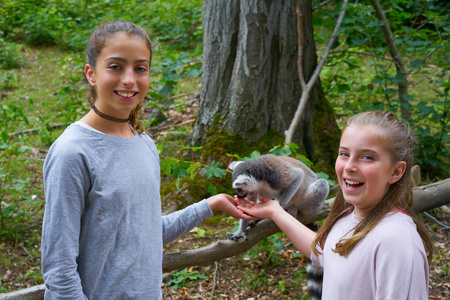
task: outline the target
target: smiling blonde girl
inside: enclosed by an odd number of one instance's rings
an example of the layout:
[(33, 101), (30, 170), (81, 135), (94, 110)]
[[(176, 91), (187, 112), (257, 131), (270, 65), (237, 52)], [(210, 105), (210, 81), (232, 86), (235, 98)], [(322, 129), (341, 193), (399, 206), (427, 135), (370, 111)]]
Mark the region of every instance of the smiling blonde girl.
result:
[(322, 299), (428, 299), (429, 263), (432, 257), (433, 245), (423, 226), (411, 210), (413, 201), (412, 192), (411, 168), (413, 163), (413, 138), (407, 126), (390, 112), (365, 112), (352, 117), (343, 131), (335, 167), (340, 187), (329, 216), (316, 234), (288, 214), (279, 206), (277, 201), (262, 199), (261, 205), (242, 200), (238, 208), (249, 214), (262, 218), (271, 218), (302, 253), (311, 258), (314, 266), (324, 268), (323, 290)]

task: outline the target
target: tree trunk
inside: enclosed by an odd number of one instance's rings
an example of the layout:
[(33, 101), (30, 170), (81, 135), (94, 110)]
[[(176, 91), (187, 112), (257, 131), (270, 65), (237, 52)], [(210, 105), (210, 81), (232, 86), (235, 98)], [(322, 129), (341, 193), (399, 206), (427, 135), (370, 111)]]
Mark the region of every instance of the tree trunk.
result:
[[(272, 129), (283, 135), (288, 128), (296, 110), (301, 94), (301, 88), (297, 69), (298, 47), (296, 0), (268, 0), (264, 1), (252, 0), (204, 0), (203, 5), (204, 56), (200, 100), (196, 123), (191, 136), (191, 146), (202, 146), (212, 137), (204, 134), (215, 128), (213, 134), (223, 130), (231, 134), (240, 134), (248, 143), (257, 140)], [(329, 138), (326, 146), (321, 148), (321, 134), (325, 130), (338, 138), (339, 134), (332, 109), (321, 91), (319, 81), (312, 89), (304, 117), (300, 121), (297, 132), (294, 136), (294, 142), (304, 146), (308, 156), (312, 157), (316, 151), (321, 152), (322, 148), (330, 149)], [(312, 26), (311, 0), (303, 0), (299, 2), (303, 13), (303, 68), (306, 81), (310, 78), (317, 64), (317, 59)]]

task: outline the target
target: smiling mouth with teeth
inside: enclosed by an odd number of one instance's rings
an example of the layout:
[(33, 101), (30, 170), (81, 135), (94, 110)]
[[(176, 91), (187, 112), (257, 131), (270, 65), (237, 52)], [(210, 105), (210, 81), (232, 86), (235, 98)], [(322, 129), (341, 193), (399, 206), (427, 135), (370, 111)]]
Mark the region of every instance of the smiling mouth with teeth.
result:
[(362, 186), (364, 183), (359, 182), (350, 180), (345, 180), (346, 185), (349, 187), (355, 188), (358, 187)]
[(135, 95), (136, 94), (138, 93), (134, 92), (130, 93), (121, 92), (117, 91), (116, 93), (120, 96), (129, 98)]

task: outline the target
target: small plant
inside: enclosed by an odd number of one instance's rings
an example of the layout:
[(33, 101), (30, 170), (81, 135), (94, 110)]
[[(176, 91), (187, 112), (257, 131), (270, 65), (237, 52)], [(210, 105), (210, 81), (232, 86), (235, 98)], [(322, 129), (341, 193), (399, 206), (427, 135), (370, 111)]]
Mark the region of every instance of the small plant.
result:
[(273, 281), (268, 280), (268, 274), (267, 272), (263, 270), (259, 272), (259, 273), (254, 270), (248, 270), (246, 275), (239, 284), (241, 287), (246, 288), (252, 290), (262, 286), (273, 285)]
[(1, 37), (2, 32), (0, 30), (0, 69), (7, 70), (18, 68), (23, 62), (23, 58), (20, 54), (20, 46), (16, 44), (7, 42)]
[(252, 262), (262, 260), (269, 265), (275, 265), (283, 263), (280, 253), (284, 246), (283, 237), (284, 239), (284, 233), (280, 232), (264, 239), (257, 244), (253, 247), (246, 253), (249, 258), (249, 262)]
[(172, 279), (168, 281), (167, 286), (171, 286), (175, 289), (179, 289), (183, 287), (190, 286), (188, 285), (192, 282), (196, 282), (210, 278), (207, 276), (202, 274), (197, 271), (193, 271), (193, 269), (191, 268), (186, 268), (178, 272), (172, 273), (171, 276)]
[(0, 90), (11, 90), (15, 89), (18, 85), (19, 83), (19, 79), (16, 73), (9, 70), (8, 71), (2, 72), (0, 75)]
[(284, 292), (286, 289), (285, 282), (282, 280), (278, 282), (278, 285), (281, 291)]

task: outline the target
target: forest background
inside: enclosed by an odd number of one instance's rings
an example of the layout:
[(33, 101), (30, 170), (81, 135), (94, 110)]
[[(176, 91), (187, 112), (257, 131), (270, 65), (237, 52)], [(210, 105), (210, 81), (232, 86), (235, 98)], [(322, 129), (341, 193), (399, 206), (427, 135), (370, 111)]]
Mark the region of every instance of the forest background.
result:
[[(4, 293), (44, 282), (40, 270), (40, 238), (45, 199), (43, 194), (42, 165), (48, 148), (65, 127), (88, 111), (83, 76), (86, 43), (93, 29), (108, 20), (122, 19), (132, 21), (146, 29), (156, 44), (152, 66), (151, 86), (145, 104), (145, 126), (155, 139), (161, 155), (161, 170), (163, 177), (163, 199), (177, 198), (185, 201), (169, 201), (162, 205), (167, 211), (187, 205), (189, 201), (220, 192), (234, 193), (230, 188), (230, 172), (226, 168), (229, 160), (255, 156), (268, 152), (299, 157), (333, 185), (335, 180), (333, 172), (316, 169), (299, 147), (284, 148), (282, 144), (274, 144), (262, 153), (261, 147), (245, 147), (245, 152), (225, 154), (222, 161), (190, 161), (185, 153), (202, 153), (202, 147), (189, 147), (189, 140), (197, 111), (203, 63), (202, 1), (84, 1), (80, 0), (14, 1), (5, 0), (0, 3), (0, 184), (1, 188), (0, 215), (0, 292)], [(416, 162), (422, 169), (421, 185), (449, 178), (450, 156), (449, 54), (450, 8), (446, 1), (419, 0), (415, 1), (393, 0), (383, 5), (398, 48), (408, 70), (408, 109), (410, 113), (409, 123), (417, 138)], [(397, 73), (381, 31), (382, 23), (374, 17), (373, 7), (368, 3), (350, 2), (338, 36), (320, 75), (322, 88), (333, 109), (337, 124), (341, 129), (348, 117), (360, 111), (377, 109), (393, 111), (401, 117), (401, 106), (397, 93), (398, 82), (402, 80)], [(240, 272), (241, 289), (258, 290), (267, 288), (287, 297), (306, 298), (301, 290), (296, 294), (288, 281), (304, 280), (304, 269), (300, 268), (287, 280), (271, 279), (259, 269), (289, 264), (296, 265), (299, 255), (280, 233), (263, 241), (230, 265), (238, 270), (244, 264), (248, 270)], [(313, 27), (318, 57), (322, 54), (339, 13), (340, 1), (313, 2)], [(450, 270), (448, 266), (449, 248), (441, 220), (448, 220), (448, 209), (440, 208), (421, 215), (435, 235), (440, 250), (436, 257), (437, 275), (442, 283), (448, 282)], [(212, 267), (206, 270), (193, 268), (185, 269), (167, 276), (167, 294), (188, 287), (190, 281), (210, 281), (208, 293), (218, 293), (219, 287), (210, 277), (218, 271)], [(224, 233), (236, 226), (236, 221), (219, 215), (213, 220), (196, 230), (191, 239), (210, 243), (212, 239), (224, 238)], [(186, 186), (194, 182), (200, 193), (186, 198)], [(175, 243), (168, 246), (166, 251), (183, 249)], [(183, 197), (172, 197), (176, 192)]]

